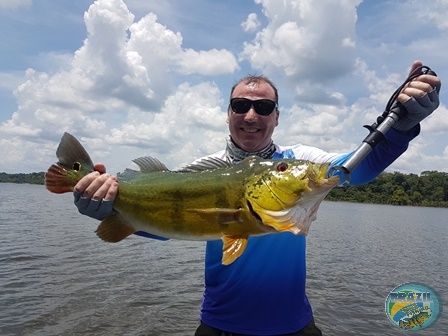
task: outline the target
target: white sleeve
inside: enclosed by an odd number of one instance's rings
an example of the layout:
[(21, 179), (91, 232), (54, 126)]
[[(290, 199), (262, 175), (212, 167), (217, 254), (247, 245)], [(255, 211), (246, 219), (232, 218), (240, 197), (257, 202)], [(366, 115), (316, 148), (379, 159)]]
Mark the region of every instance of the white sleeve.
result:
[(306, 160), (318, 163), (331, 162), (341, 155), (340, 153), (329, 153), (325, 151), (315, 147), (302, 145), (290, 146), (290, 148), (294, 154), (296, 159), (302, 160)]

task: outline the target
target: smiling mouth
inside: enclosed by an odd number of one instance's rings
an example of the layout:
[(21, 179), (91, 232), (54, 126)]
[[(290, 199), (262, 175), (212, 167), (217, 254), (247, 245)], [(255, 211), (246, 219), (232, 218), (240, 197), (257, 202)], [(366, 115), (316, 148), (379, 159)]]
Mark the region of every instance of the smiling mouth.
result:
[(258, 129), (256, 128), (241, 128), (241, 130), (247, 133), (255, 133), (261, 130)]

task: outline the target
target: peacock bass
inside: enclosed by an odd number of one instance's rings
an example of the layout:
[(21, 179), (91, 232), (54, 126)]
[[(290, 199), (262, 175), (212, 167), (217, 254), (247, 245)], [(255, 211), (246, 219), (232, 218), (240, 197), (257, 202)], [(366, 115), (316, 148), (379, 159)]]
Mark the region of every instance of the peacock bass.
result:
[[(142, 157), (133, 161), (139, 166), (140, 171), (128, 170), (118, 176), (119, 191), (115, 200), (113, 213), (102, 220), (96, 232), (103, 241), (118, 242), (137, 231), (141, 231), (167, 238), (190, 240), (209, 240), (224, 239), (222, 263), (226, 265), (231, 264), (244, 252), (249, 236), (287, 232), (307, 234), (310, 224), (315, 218), (319, 205), (330, 190), (338, 184), (339, 178), (335, 176), (326, 178), (328, 163), (319, 164), (303, 160), (287, 159), (278, 160), (264, 159), (252, 156), (235, 165), (217, 158), (204, 159), (177, 171), (171, 171), (157, 159), (150, 157)], [(46, 189), (54, 193), (72, 192), (75, 185), (82, 177), (93, 171), (93, 163), (86, 151), (76, 138), (65, 132), (56, 151), (58, 162), (50, 167), (45, 176)]]

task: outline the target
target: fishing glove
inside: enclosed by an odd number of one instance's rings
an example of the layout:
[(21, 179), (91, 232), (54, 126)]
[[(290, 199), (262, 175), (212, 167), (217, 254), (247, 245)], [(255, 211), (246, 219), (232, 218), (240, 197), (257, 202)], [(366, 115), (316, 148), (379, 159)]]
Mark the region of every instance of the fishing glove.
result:
[(406, 108), (408, 113), (392, 126), (396, 130), (404, 133), (410, 130), (433, 112), (439, 105), (439, 93), (441, 85), (439, 84), (430, 92), (429, 92), (422, 97), (418, 97), (416, 98), (412, 97), (407, 101), (401, 104)]
[(83, 197), (81, 192), (74, 190), (74, 202), (78, 209), (81, 214), (86, 215), (92, 218), (96, 219), (101, 220), (108, 216), (112, 214), (113, 210), (114, 201), (104, 200), (96, 200), (89, 197)]

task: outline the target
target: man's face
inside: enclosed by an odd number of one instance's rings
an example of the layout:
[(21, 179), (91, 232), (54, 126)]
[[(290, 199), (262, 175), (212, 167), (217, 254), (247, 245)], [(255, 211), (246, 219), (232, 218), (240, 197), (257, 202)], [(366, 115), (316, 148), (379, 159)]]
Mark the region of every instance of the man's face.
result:
[[(264, 148), (270, 144), (273, 132), (278, 123), (279, 112), (276, 108), (270, 115), (265, 116), (257, 114), (252, 106), (248, 112), (244, 114), (236, 114), (230, 107), (228, 111), (227, 121), (231, 137), (237, 146), (246, 151), (251, 152), (255, 152)], [(242, 82), (236, 86), (231, 98), (246, 98), (251, 100), (268, 99), (276, 102), (274, 89), (264, 81), (253, 83)]]

